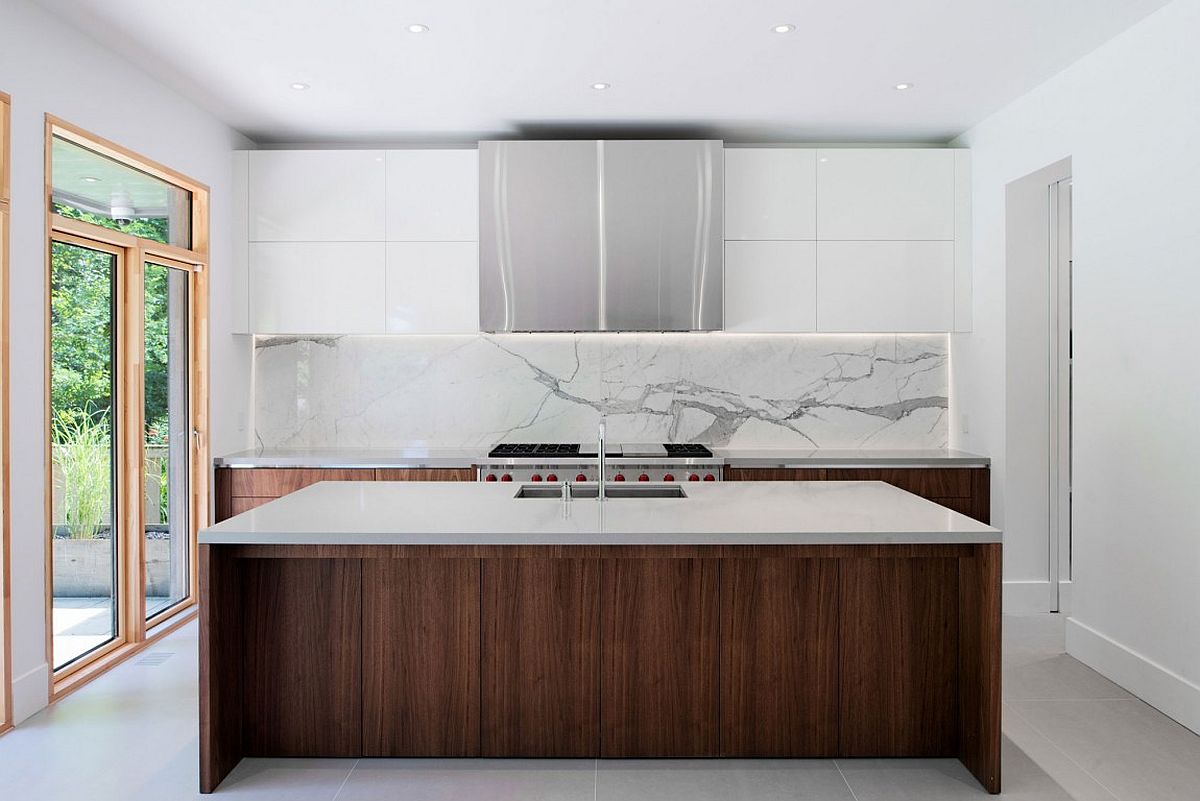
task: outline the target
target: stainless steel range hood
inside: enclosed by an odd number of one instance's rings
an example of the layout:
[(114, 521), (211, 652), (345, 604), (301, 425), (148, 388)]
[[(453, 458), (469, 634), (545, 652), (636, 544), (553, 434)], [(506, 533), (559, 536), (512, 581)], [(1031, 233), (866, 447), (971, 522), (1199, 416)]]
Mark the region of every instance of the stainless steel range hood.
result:
[(721, 329), (723, 321), (723, 149), (720, 140), (607, 140), (603, 141), (480, 141), (480, 324), (483, 331), (696, 331)]

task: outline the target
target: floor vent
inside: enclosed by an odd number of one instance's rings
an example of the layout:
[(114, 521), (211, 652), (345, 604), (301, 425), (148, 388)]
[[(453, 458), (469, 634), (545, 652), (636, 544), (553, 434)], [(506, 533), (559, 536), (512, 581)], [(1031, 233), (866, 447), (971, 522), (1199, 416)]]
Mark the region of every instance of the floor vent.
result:
[(156, 667), (161, 665), (175, 654), (172, 652), (156, 652), (145, 656), (135, 662), (136, 665), (151, 667)]

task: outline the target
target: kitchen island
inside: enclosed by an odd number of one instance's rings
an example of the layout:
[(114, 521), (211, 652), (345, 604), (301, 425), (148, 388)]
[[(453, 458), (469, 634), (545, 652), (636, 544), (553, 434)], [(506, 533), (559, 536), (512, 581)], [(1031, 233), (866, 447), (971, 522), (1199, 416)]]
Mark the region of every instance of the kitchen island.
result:
[(318, 483), (219, 524), (201, 533), (201, 790), (210, 793), (244, 756), (727, 757), (958, 757), (993, 794), (1000, 789), (1000, 532), (882, 482), (768, 482), (688, 484), (685, 498), (517, 499), (518, 484), (374, 482)]

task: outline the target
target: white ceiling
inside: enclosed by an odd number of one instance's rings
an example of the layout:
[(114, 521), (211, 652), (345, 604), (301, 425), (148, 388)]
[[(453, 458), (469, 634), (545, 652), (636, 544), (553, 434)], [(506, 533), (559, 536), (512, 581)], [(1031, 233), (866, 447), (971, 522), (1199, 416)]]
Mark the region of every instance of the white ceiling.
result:
[[(947, 140), (1034, 87), (1160, 6), (1167, 0), (548, 0), (191, 0), (41, 0), (41, 4), (148, 69), (259, 142), (384, 142), (465, 140), (507, 134), (562, 135), (567, 131), (703, 134), (745, 141)], [(795, 24), (795, 32), (781, 36), (770, 29), (781, 22)], [(407, 33), (412, 23), (429, 25), (429, 33)], [(607, 92), (590, 89), (593, 82), (610, 82)], [(904, 93), (892, 88), (901, 81), (916, 85)], [(297, 81), (311, 84), (306, 92), (288, 88)]]

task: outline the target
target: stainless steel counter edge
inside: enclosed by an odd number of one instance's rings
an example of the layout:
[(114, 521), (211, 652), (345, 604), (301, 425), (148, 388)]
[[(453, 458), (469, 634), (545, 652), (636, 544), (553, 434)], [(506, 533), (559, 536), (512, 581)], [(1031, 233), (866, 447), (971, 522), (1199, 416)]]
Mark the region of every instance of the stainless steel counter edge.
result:
[[(219, 468), (389, 469), (469, 468), (479, 464), (532, 467), (553, 464), (593, 464), (594, 460), (582, 458), (552, 459), (490, 459), (484, 451), (472, 452), (461, 451), (453, 455), (423, 456), (406, 456), (402, 452), (393, 457), (385, 457), (378, 454), (359, 455), (350, 450), (342, 454), (298, 454), (292, 455), (242, 452), (214, 458), (212, 466)], [(869, 455), (852, 453), (830, 454), (764, 454), (759, 450), (740, 457), (735, 450), (730, 449), (711, 458), (678, 460), (681, 466), (719, 466), (755, 468), (795, 468), (818, 469), (826, 468), (865, 469), (888, 467), (898, 468), (990, 468), (990, 458), (957, 451), (890, 455), (877, 451)], [(645, 458), (609, 459), (611, 464), (643, 464), (659, 460)]]

